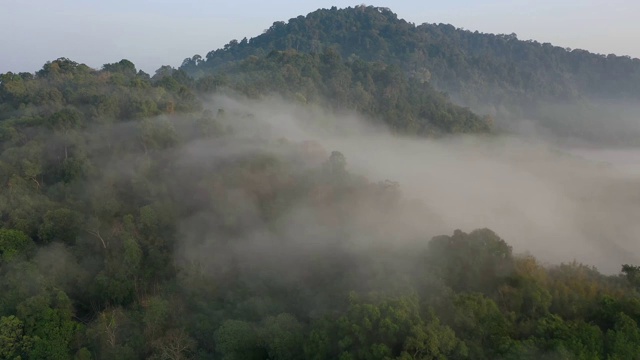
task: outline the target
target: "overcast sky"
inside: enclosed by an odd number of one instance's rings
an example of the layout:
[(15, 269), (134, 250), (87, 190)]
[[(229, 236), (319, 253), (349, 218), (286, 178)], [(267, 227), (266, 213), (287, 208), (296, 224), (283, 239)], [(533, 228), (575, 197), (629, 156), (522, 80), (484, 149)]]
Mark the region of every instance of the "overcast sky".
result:
[[(308, 0), (302, 1), (268, 0), (201, 1), (189, 0), (56, 0), (0, 0), (0, 72), (38, 71), (46, 61), (64, 57), (98, 68), (107, 63), (128, 59), (145, 71), (152, 73), (161, 65), (179, 66), (184, 58), (197, 54), (205, 55), (209, 51), (220, 47), (232, 39), (250, 38), (259, 35), (275, 21), (284, 21), (320, 8), (355, 6), (361, 2)], [(580, 48), (599, 53), (625, 55), (640, 57), (640, 24), (637, 20), (640, 10), (640, 0), (559, 0), (553, 1), (543, 0), (481, 1), (459, 0), (388, 1), (370, 1), (365, 4), (389, 7), (402, 18), (415, 23), (449, 23), (462, 28), (494, 33), (516, 33), (520, 39), (532, 39), (565, 47)]]

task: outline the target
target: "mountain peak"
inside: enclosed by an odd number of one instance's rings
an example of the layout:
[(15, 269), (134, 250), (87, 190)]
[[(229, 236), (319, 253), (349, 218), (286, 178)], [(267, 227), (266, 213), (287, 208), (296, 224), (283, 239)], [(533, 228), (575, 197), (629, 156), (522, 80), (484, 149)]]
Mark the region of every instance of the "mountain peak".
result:
[[(636, 102), (640, 99), (640, 60), (624, 56), (594, 54), (584, 50), (573, 50), (531, 40), (525, 41), (519, 40), (516, 34), (489, 34), (464, 30), (449, 24), (422, 24), (417, 26), (400, 18), (388, 8), (360, 5), (355, 7), (322, 9), (289, 20), (276, 22), (263, 33), (249, 40), (233, 41), (221, 48), (208, 53), (205, 59), (198, 57), (186, 59), (181, 68), (195, 77), (220, 71), (228, 64), (240, 62), (250, 56), (264, 56), (275, 50), (282, 51), (292, 49), (302, 53), (320, 53), (331, 47), (346, 60), (359, 59), (368, 62), (379, 62), (400, 67), (408, 77), (428, 82), (436, 89), (447, 93), (459, 104), (477, 112), (494, 116), (498, 122), (516, 118), (535, 119), (546, 127), (551, 126), (565, 134), (574, 134), (580, 128), (580, 137), (610, 131), (597, 128), (587, 130), (582, 119), (582, 125), (570, 124), (563, 112), (555, 110), (556, 105), (571, 106), (569, 113), (608, 118), (615, 117), (615, 113), (605, 114), (599, 112), (601, 101)], [(612, 138), (636, 138), (626, 131), (622, 134), (611, 134)]]

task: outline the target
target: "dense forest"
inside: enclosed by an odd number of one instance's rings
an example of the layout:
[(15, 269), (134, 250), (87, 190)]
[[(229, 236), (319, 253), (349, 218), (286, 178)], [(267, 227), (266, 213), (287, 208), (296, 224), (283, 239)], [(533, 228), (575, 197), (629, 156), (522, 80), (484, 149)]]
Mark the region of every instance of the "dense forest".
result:
[[(203, 95), (226, 87), (247, 95), (256, 90), (242, 80), (263, 79), (262, 92), (278, 89), (288, 63), (295, 70), (323, 69), (324, 57), (285, 52), (248, 60), (228, 70), (229, 78), (205, 77), (195, 81), (180, 71), (162, 67), (152, 78), (125, 60), (95, 70), (67, 59), (52, 61), (35, 74), (3, 74), (1, 79), (0, 230), (0, 358), (7, 359), (299, 359), (523, 359), (635, 359), (640, 351), (640, 268), (625, 264), (621, 276), (601, 275), (596, 269), (574, 262), (545, 268), (531, 256), (514, 254), (510, 246), (492, 230), (456, 231), (450, 236), (399, 241), (395, 214), (413, 206), (396, 182), (370, 180), (349, 171), (348, 160), (338, 150), (325, 150), (321, 144), (288, 140), (257, 128), (260, 114), (230, 112), (209, 107)], [(330, 69), (371, 78), (363, 92), (375, 97), (384, 83), (386, 69), (357, 62), (337, 62)], [(331, 75), (319, 75), (323, 80), (294, 88), (304, 97), (331, 93), (319, 85), (332, 82)], [(345, 93), (343, 106), (385, 106), (374, 101), (349, 103)], [(441, 104), (445, 99), (424, 87), (424, 97)], [(468, 114), (451, 104), (441, 110)], [(400, 86), (416, 86), (398, 74)]]
[(640, 130), (629, 124), (629, 110), (621, 110), (622, 105), (636, 104), (640, 98), (640, 59), (633, 59), (627, 56), (601, 55), (578, 49), (572, 50), (534, 41), (520, 41), (515, 34), (505, 35), (488, 34), (459, 29), (449, 24), (429, 24), (415, 25), (399, 18), (389, 9), (370, 6), (358, 6), (344, 9), (323, 9), (283, 22), (276, 22), (261, 35), (251, 39), (233, 40), (220, 49), (209, 52), (205, 57), (198, 55), (185, 59), (180, 68), (195, 77), (215, 72), (226, 64), (241, 61), (252, 55), (261, 56), (276, 50), (281, 51), (291, 49), (306, 53), (319, 53), (330, 47), (346, 58), (378, 61), (398, 66), (407, 76), (428, 82), (437, 89), (449, 93), (460, 104), (495, 117), (505, 129), (513, 130), (515, 120), (528, 120), (558, 136), (573, 136), (593, 142), (608, 144), (636, 145)]
[[(318, 10), (307, 15), (291, 19), (287, 22), (276, 22), (263, 34), (249, 40), (232, 41), (223, 48), (209, 52), (205, 57), (186, 58), (181, 68), (196, 75), (229, 62), (242, 60), (251, 55), (266, 54), (273, 50), (293, 49), (303, 52), (320, 52), (328, 46), (338, 50), (344, 57), (355, 56), (367, 61), (381, 61), (398, 65), (433, 82), (437, 86), (453, 92), (499, 91), (503, 93), (514, 92), (552, 99), (558, 97), (571, 98), (581, 96), (639, 99), (640, 95), (640, 60), (624, 56), (594, 54), (584, 50), (573, 50), (536, 42), (518, 40), (516, 34), (504, 35), (488, 34), (459, 29), (449, 24), (428, 24), (416, 25), (399, 18), (389, 9), (370, 6), (357, 6), (353, 8), (339, 9), (335, 8)], [(476, 86), (480, 89), (463, 89)]]
[[(223, 68), (222, 72), (234, 89), (252, 97), (258, 97), (262, 94), (282, 94), (285, 98), (304, 103), (315, 103), (327, 108), (354, 110), (372, 119), (382, 120), (398, 133), (424, 135), (437, 135), (447, 133), (476, 133), (487, 132), (491, 129), (492, 119), (488, 116), (480, 117), (469, 110), (452, 104), (445, 95), (434, 90), (428, 83), (415, 80), (404, 75), (399, 68), (381, 63), (368, 63), (360, 60), (344, 61), (340, 55), (330, 48), (320, 54), (306, 54), (290, 50), (281, 52), (275, 51), (264, 57), (260, 58), (253, 56), (237, 64)], [(210, 78), (204, 77), (203, 82)]]
[[(384, 8), (360, 7), (323, 10), (275, 26), (250, 41), (233, 42), (203, 58), (190, 58), (178, 69), (165, 65), (150, 76), (126, 59), (94, 69), (65, 58), (49, 61), (37, 73), (0, 74), (0, 359), (626, 359), (638, 359), (640, 344), (640, 266), (620, 264), (620, 274), (602, 274), (597, 268), (568, 259), (563, 264), (544, 264), (531, 255), (518, 253), (491, 229), (465, 229), (434, 237), (406, 231), (407, 220), (428, 213), (395, 179), (371, 179), (353, 170), (342, 150), (275, 131), (253, 107), (223, 108), (218, 96), (249, 102), (271, 97), (306, 108), (323, 109), (314, 120), (330, 127), (335, 118), (355, 114), (399, 137), (424, 140), (466, 134), (494, 137), (493, 118), (454, 104), (444, 91), (492, 82), (497, 90), (512, 94), (602, 96), (608, 83), (598, 90), (589, 82), (600, 76), (619, 83), (620, 98), (638, 97), (637, 60), (596, 55), (518, 41), (513, 37), (476, 34), (441, 25), (413, 26)], [(537, 56), (530, 48), (554, 55), (554, 68), (538, 62), (529, 68), (503, 66), (498, 55), (524, 64), (523, 56)], [(530, 92), (519, 81), (533, 72), (544, 73)], [(554, 71), (567, 72), (570, 63), (576, 78), (564, 84)]]

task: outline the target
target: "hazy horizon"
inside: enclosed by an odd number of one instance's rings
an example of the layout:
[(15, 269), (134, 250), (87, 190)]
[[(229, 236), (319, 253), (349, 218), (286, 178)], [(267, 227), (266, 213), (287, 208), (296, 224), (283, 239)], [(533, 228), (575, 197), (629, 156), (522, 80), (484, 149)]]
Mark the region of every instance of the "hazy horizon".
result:
[[(356, 6), (359, 2), (339, 1), (331, 2), (315, 0), (303, 3), (284, 1), (264, 3), (248, 0), (225, 3), (214, 2), (206, 5), (192, 0), (153, 2), (145, 0), (132, 3), (119, 0), (107, 3), (88, 3), (76, 0), (67, 0), (59, 2), (3, 0), (2, 4), (9, 21), (0, 23), (0, 31), (12, 35), (1, 39), (0, 72), (33, 72), (39, 70), (45, 62), (64, 57), (98, 68), (107, 63), (128, 59), (145, 72), (151, 72), (163, 65), (179, 66), (184, 58), (197, 54), (205, 56), (207, 52), (221, 47), (233, 39), (251, 38), (260, 34), (275, 21), (286, 21), (293, 17), (307, 14), (319, 8)], [(488, 33), (516, 33), (519, 39), (551, 43), (557, 46), (584, 49), (594, 53), (624, 55), (640, 58), (640, 45), (635, 40), (640, 33), (640, 25), (636, 25), (633, 18), (640, 10), (640, 4), (616, 0), (605, 7), (597, 1), (585, 1), (578, 4), (567, 0), (555, 1), (523, 1), (517, 3), (495, 0), (480, 4), (465, 0), (456, 0), (445, 4), (433, 2), (399, 1), (390, 4), (379, 1), (365, 3), (369, 5), (388, 7), (402, 18), (413, 23), (449, 23), (459, 28)]]

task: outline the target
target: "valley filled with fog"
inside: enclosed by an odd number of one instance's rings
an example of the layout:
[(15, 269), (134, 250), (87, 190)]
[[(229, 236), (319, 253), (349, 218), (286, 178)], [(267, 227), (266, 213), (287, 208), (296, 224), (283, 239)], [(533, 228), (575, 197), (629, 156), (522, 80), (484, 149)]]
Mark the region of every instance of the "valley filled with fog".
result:
[(180, 66), (164, 65), (149, 75), (127, 59), (94, 67), (63, 57), (48, 61), (37, 71), (0, 73), (0, 359), (309, 360), (516, 360), (637, 360), (640, 346), (640, 59), (566, 48), (504, 34), (479, 33), (447, 24), (414, 24), (398, 17), (388, 7), (362, 6), (320, 9), (273, 25), (251, 39), (231, 40), (225, 46), (185, 58)]
[(637, 245), (640, 224), (636, 219), (636, 211), (640, 206), (640, 194), (637, 190), (640, 179), (640, 149), (609, 150), (562, 147), (545, 139), (506, 134), (491, 136), (462, 135), (430, 140), (395, 135), (383, 126), (373, 126), (370, 121), (354, 113), (340, 116), (318, 109), (314, 111), (273, 98), (258, 102), (224, 97), (212, 100), (212, 107), (221, 107), (238, 114), (248, 113), (257, 114), (247, 126), (259, 129), (259, 135), (272, 134), (294, 141), (313, 141), (328, 150), (337, 149), (345, 155), (350, 171), (375, 181), (388, 180), (397, 182), (405, 198), (420, 201), (422, 212), (413, 213), (404, 230), (411, 234), (403, 237), (434, 236), (460, 229), (491, 228), (506, 238), (517, 252), (529, 252), (541, 260), (551, 264), (574, 260), (593, 265), (608, 273), (616, 273), (621, 263), (640, 262), (640, 249)]

